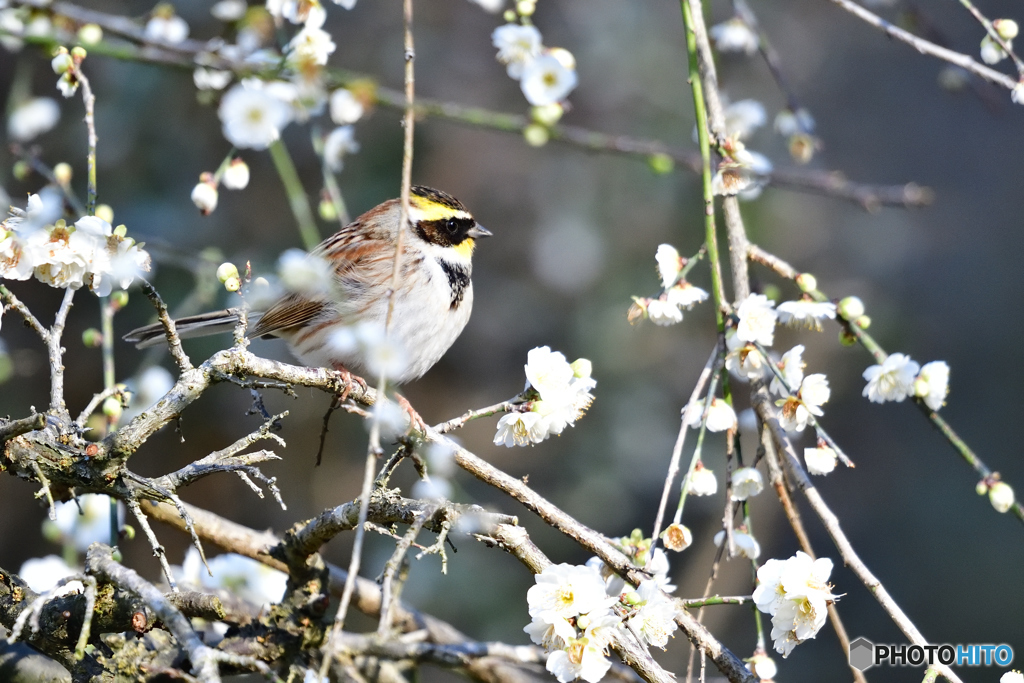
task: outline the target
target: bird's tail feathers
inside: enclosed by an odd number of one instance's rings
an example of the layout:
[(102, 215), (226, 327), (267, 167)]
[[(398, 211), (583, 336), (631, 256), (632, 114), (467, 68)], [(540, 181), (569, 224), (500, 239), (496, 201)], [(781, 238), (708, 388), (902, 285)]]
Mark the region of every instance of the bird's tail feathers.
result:
[[(234, 308), (185, 317), (174, 321), (178, 336), (183, 339), (207, 336), (231, 331), (238, 322), (239, 310)], [(126, 341), (135, 344), (140, 349), (159, 345), (166, 342), (166, 333), (162, 323), (158, 322), (131, 331), (122, 338)]]

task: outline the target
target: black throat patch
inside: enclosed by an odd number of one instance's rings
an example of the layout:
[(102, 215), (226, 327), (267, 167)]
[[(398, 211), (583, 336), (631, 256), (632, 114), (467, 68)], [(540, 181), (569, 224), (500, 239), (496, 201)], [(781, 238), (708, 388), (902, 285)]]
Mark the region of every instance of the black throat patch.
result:
[(466, 267), (448, 262), (439, 258), (436, 260), (446, 274), (451, 291), (451, 300), (450, 309), (454, 310), (458, 308), (462, 301), (466, 290), (470, 283), (470, 276), (469, 271)]

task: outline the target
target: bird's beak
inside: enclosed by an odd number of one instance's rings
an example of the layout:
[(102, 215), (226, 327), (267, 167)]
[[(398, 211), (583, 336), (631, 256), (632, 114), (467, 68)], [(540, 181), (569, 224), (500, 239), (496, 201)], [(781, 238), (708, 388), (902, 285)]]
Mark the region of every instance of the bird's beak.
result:
[(493, 233), (477, 223), (467, 233), (469, 237), (474, 238), (493, 236)]

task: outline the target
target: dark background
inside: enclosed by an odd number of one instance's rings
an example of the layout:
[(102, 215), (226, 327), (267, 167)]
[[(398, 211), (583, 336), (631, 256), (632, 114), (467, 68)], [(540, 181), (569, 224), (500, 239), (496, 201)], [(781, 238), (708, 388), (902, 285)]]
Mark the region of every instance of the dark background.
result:
[[(658, 177), (640, 159), (594, 154), (554, 143), (535, 150), (513, 135), (429, 119), (418, 122), (413, 179), (457, 195), (494, 234), (477, 250), (475, 313), (461, 338), (429, 375), (403, 390), (429, 423), (510, 397), (522, 388), (526, 351), (541, 344), (594, 361), (597, 401), (577, 427), (532, 449), (493, 446), (494, 418), (474, 422), (458, 435), (470, 450), (530, 484), (579, 520), (611, 536), (651, 527), (679, 415), (713, 343), (713, 311), (706, 303), (673, 328), (626, 324), (629, 296), (655, 293), (654, 252), (661, 241), (693, 254), (704, 239), (697, 178), (685, 170)], [(952, 389), (943, 414), (991, 468), (1013, 484), (1023, 483), (1021, 399), (1021, 173), (1024, 112), (1003, 92), (978, 83), (958, 94), (938, 87), (941, 64), (885, 37), (828, 2), (792, 1), (754, 4), (796, 93), (815, 116), (824, 146), (811, 167), (842, 170), (850, 179), (882, 183), (917, 182), (935, 189), (936, 201), (927, 209), (866, 211), (845, 201), (772, 188), (743, 208), (751, 240), (817, 276), (821, 289), (834, 296), (859, 295), (873, 320), (871, 331), (887, 350), (950, 363)], [(909, 402), (878, 406), (861, 397), (861, 373), (872, 361), (864, 349), (839, 347), (834, 324), (821, 333), (780, 331), (776, 349), (804, 342), (809, 372), (827, 372), (833, 392), (823, 423), (858, 465), (815, 480), (864, 560), (932, 643), (1009, 643), (1022, 651), (1020, 568), (1024, 559), (1024, 528), (974, 493), (976, 476)], [(301, 243), (268, 155), (247, 151), (253, 181), (245, 192), (223, 192), (215, 214), (200, 218), (188, 195), (202, 170), (213, 171), (228, 150), (214, 107), (199, 105), (189, 72), (91, 57), (85, 62), (97, 96), (100, 200), (158, 253), (181, 252), (194, 264), (201, 249), (216, 245), (228, 259), (267, 270), (282, 250)], [(544, 1), (535, 16), (547, 45), (569, 48), (578, 60), (580, 81), (564, 123), (691, 146), (693, 118), (679, 5), (674, 2)], [(183, 498), (252, 527), (277, 530), (357, 496), (367, 432), (355, 416), (335, 415), (322, 467), (313, 464), (327, 396), (302, 390), (297, 400), (267, 393), (270, 410), (286, 410), (284, 460), (263, 469), (278, 478), (289, 511), (257, 498), (234, 476), (208, 478), (185, 490)], [(510, 557), (458, 536), (444, 577), (434, 556), (414, 563), (405, 599), (481, 639), (525, 643), (527, 572)], [(416, 3), (417, 94), (504, 111), (525, 112), (526, 101), (495, 59), (489, 34), (502, 20), (463, 0)], [(131, 462), (140, 474), (160, 475), (234, 441), (257, 426), (247, 391), (220, 385), (183, 415), (184, 445), (170, 429), (154, 437)], [(400, 88), (402, 63), (400, 5), (362, 1), (350, 13), (329, 4), (327, 27), (339, 47), (330, 62)], [(339, 181), (353, 216), (398, 193), (401, 144), (400, 111), (378, 108), (356, 126), (362, 151), (348, 159)], [(12, 570), (31, 557), (60, 551), (38, 534), (46, 513), (27, 483), (6, 476), (0, 479), (0, 565)], [(841, 559), (808, 507), (800, 504), (816, 550), (837, 564), (832, 578), (849, 634), (882, 643), (905, 640)], [(1, 331), (19, 373), (0, 389), (0, 413), (21, 416), (48, 401), (46, 357), (36, 339), (9, 314)], [(708, 576), (723, 497), (691, 499), (684, 521), (694, 532), (695, 546), (671, 559), (679, 596), (699, 597)], [(67, 329), (68, 404), (74, 414), (102, 385), (99, 351), (81, 347), (80, 333), (99, 322), (95, 296), (80, 292)], [(551, 531), (515, 502), (458, 472), (453, 498), (518, 515), (553, 561), (582, 563), (589, 555)], [(780, 666), (780, 681), (845, 680), (850, 674), (828, 625)], [(76, 171), (74, 186), (84, 196), (85, 142), (81, 98), (61, 102), (62, 122), (39, 140), (46, 163), (69, 161)], [(762, 62), (727, 56), (719, 62), (722, 87), (732, 99), (758, 98), (773, 115), (784, 103)], [(754, 528), (764, 559), (789, 557), (798, 547), (773, 496), (768, 492), (753, 501)], [(976, 54), (983, 29), (955, 2), (917, 7), (955, 50)], [(29, 47), (19, 54), (0, 53), (0, 85), (6, 94), (16, 77), (29, 78), (34, 94), (58, 97), (46, 56)], [(716, 607), (704, 615), (708, 627), (741, 657), (754, 647), (753, 619), (746, 607)], [(283, 134), (312, 197), (321, 185), (307, 127), (293, 124)], [(182, 301), (195, 283), (187, 269), (164, 263), (154, 282), (172, 305)], [(60, 294), (34, 281), (9, 285), (46, 321), (56, 309)], [(734, 559), (714, 588), (722, 594), (750, 593), (750, 564)], [(198, 39), (219, 31), (204, 2), (178, 6)], [(115, 325), (121, 333), (153, 318), (145, 298), (136, 292)], [(159, 570), (144, 539), (123, 545), (127, 561), (155, 580)], [(363, 575), (375, 577), (389, 554), (392, 541), (370, 534)], [(767, 127), (749, 145), (788, 167), (785, 141)], [(3, 151), (0, 182), (17, 202), (40, 185), (11, 178), (12, 157)], [(136, 374), (144, 355), (119, 342), (116, 351), (119, 381)], [(676, 673), (684, 671), (688, 647), (678, 637), (659, 660)], [(182, 534), (158, 527), (173, 563), (180, 563), (187, 545)], [(871, 681), (919, 681), (920, 670), (870, 670)], [(88, 6), (142, 17), (150, 4), (110, 2)], [(228, 341), (189, 342), (187, 348), (197, 363)], [(347, 565), (350, 535), (325, 549), (328, 560)], [(722, 440), (710, 438), (706, 465), (724, 472)], [(281, 342), (256, 342), (256, 352), (287, 360)], [(991, 2), (978, 5), (992, 19), (1020, 6)], [(999, 670), (964, 671), (966, 680), (997, 680)], [(729, 17), (728, 4), (711, 4), (710, 24)], [(754, 266), (756, 286), (777, 283), (769, 272)], [(690, 279), (709, 289), (703, 264)]]

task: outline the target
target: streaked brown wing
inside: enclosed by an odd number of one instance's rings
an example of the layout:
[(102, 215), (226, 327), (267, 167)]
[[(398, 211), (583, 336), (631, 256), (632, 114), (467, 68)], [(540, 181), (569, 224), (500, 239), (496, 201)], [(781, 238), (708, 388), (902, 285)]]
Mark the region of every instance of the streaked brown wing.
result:
[(262, 316), (250, 335), (252, 337), (259, 337), (273, 334), (279, 331), (308, 324), (316, 318), (323, 310), (327, 304), (322, 301), (313, 301), (293, 295), (281, 300), (275, 304)]

